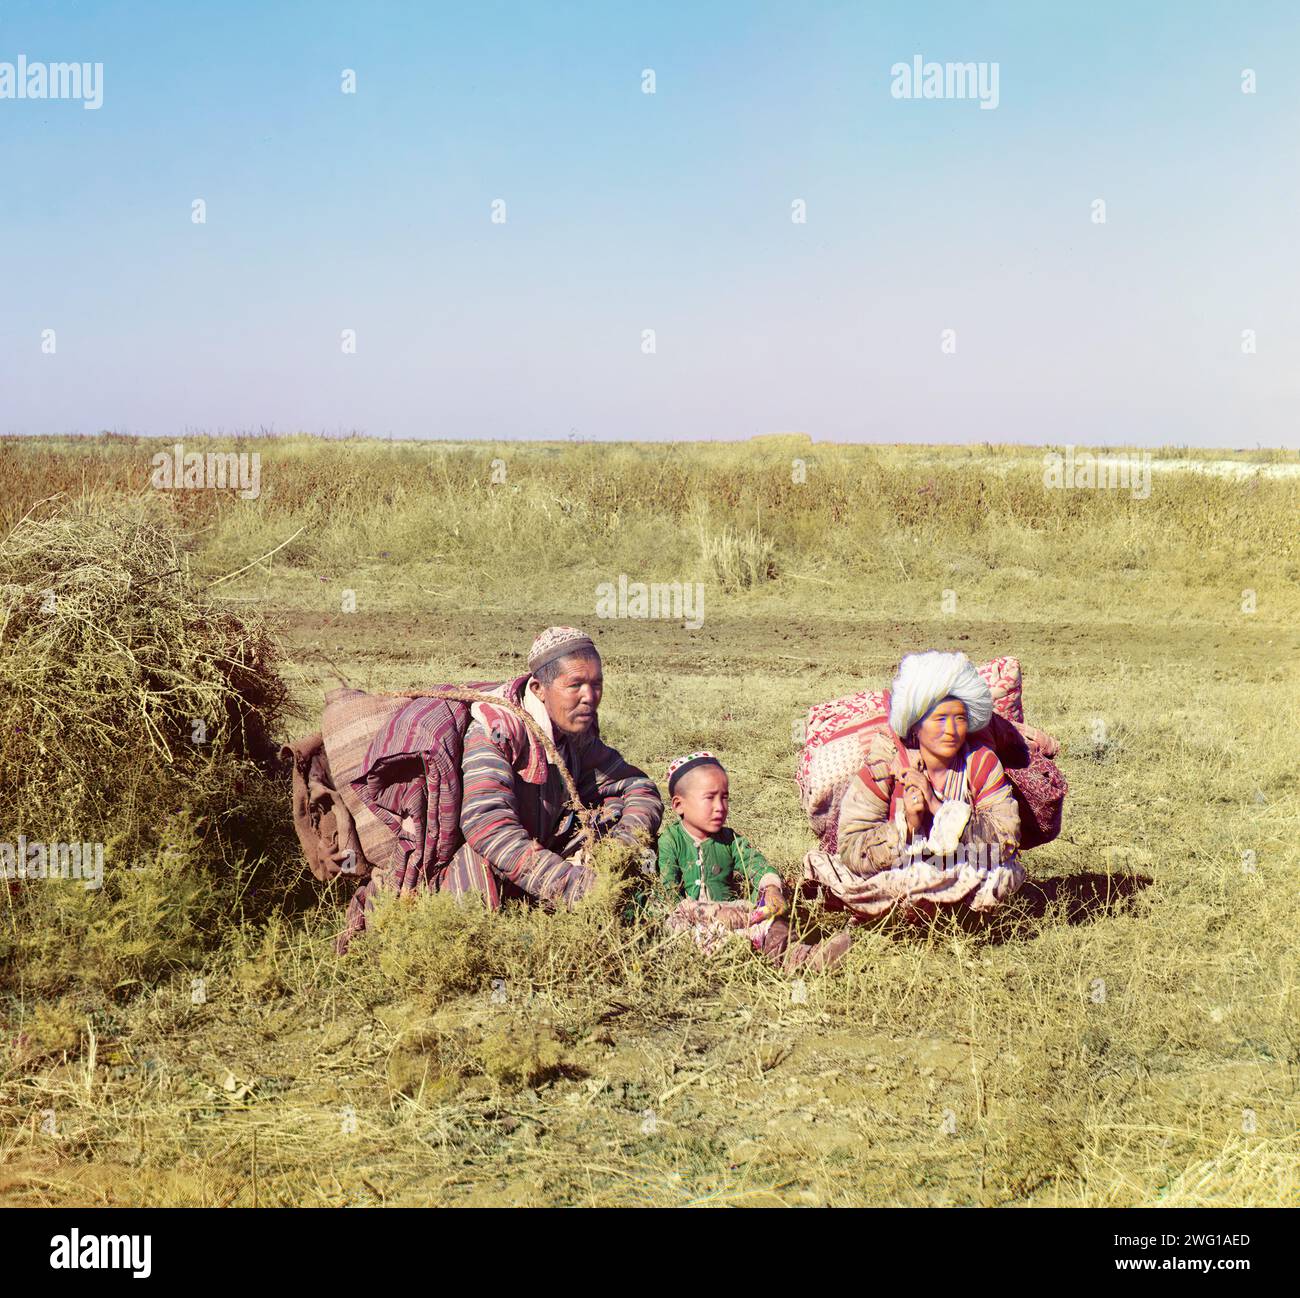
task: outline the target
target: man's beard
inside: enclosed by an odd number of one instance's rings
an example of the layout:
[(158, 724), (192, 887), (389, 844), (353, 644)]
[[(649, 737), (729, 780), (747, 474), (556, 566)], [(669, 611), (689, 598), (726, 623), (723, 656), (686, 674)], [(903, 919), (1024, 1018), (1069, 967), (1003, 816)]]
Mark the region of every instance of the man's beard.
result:
[(586, 730), (580, 732), (560, 731), (562, 737), (574, 752), (581, 753), (590, 747), (598, 738), (598, 716), (593, 716), (591, 723)]

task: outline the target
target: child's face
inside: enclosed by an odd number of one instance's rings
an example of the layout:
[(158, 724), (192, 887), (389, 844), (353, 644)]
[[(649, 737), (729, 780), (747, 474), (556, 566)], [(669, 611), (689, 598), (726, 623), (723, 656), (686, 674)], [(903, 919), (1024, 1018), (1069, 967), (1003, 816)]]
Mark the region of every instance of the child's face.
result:
[(698, 835), (714, 835), (726, 824), (729, 805), (729, 784), (726, 772), (715, 766), (703, 766), (687, 773), (677, 785), (672, 798), (672, 807), (687, 827)]

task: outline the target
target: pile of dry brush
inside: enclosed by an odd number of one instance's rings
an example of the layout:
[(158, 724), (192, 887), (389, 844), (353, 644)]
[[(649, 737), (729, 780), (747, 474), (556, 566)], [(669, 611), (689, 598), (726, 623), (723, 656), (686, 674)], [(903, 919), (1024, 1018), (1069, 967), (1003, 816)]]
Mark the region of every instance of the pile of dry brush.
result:
[[(0, 990), (41, 995), (89, 985), (111, 993), (150, 982), (198, 955), (211, 940), (217, 912), (237, 915), (283, 894), (267, 877), (292, 860), (282, 783), (273, 779), (274, 739), (290, 709), (273, 642), (262, 623), (232, 611), (189, 572), (180, 532), (165, 511), (146, 500), (54, 500), (35, 507), (0, 543), (0, 837), (10, 877), (0, 883)], [(103, 845), (102, 887), (74, 878), (13, 878), (20, 868), (36, 867), (29, 845), (18, 862), (19, 841)]]

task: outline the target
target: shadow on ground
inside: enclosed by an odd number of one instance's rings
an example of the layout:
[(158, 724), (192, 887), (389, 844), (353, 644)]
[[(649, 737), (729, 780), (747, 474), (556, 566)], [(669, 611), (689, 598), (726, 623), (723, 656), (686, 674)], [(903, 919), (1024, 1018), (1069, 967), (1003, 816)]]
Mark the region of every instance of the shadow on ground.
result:
[[(1131, 910), (1137, 897), (1154, 882), (1150, 876), (1134, 873), (1121, 874), (1087, 871), (1025, 882), (1013, 898), (992, 914), (976, 913), (965, 907), (940, 907), (935, 914), (918, 912), (906, 918), (895, 912), (865, 926), (885, 929), (895, 939), (904, 941), (931, 937), (934, 926), (954, 925), (995, 945), (1010, 941), (1032, 940), (1038, 936), (1045, 918), (1058, 916), (1072, 927), (1122, 915)], [(826, 917), (844, 909), (834, 898), (822, 900), (819, 908), (803, 913), (799, 927), (802, 940), (816, 941), (833, 934), (840, 926), (826, 923)], [(804, 907), (817, 895), (815, 889), (805, 883), (798, 894)]]
[(1090, 871), (1081, 871), (1073, 874), (1036, 880), (1028, 879), (1006, 907), (987, 921), (986, 933), (990, 941), (995, 943), (1037, 936), (1041, 921), (1055, 911), (1070, 927), (1087, 924), (1124, 914), (1131, 910), (1137, 897), (1154, 882), (1150, 876), (1135, 873), (1115, 874)]

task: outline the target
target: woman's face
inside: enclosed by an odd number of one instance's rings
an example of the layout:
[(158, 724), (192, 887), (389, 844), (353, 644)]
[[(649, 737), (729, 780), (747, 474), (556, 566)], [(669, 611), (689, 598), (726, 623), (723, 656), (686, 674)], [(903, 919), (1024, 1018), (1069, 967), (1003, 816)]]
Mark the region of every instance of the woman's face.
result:
[(919, 746), (924, 750), (948, 761), (959, 753), (966, 742), (968, 725), (965, 705), (958, 699), (944, 699), (918, 724), (917, 735)]

